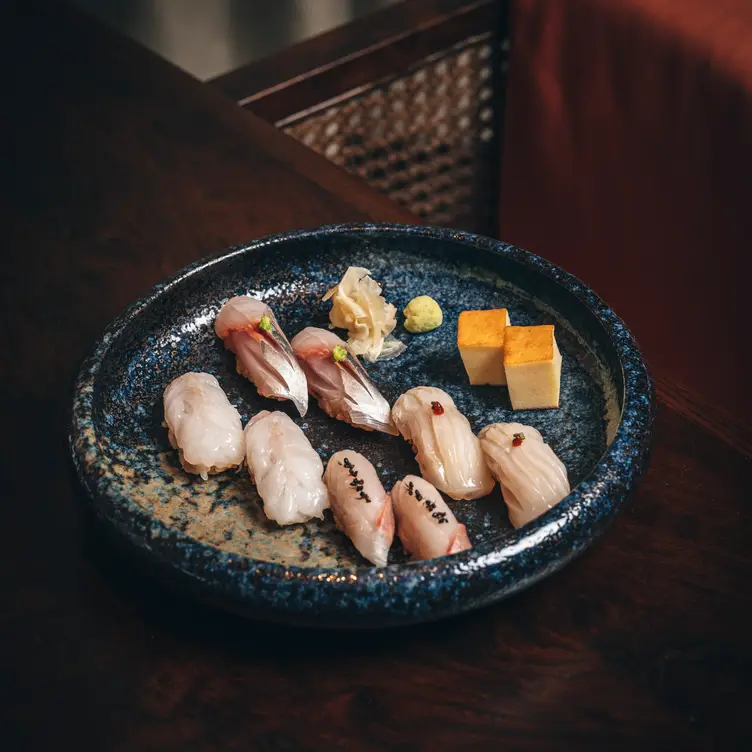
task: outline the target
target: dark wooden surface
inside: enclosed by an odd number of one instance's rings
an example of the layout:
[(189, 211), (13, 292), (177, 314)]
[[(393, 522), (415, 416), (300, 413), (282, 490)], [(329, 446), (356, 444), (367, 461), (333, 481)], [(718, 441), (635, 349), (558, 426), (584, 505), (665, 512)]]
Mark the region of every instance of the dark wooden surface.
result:
[(0, 127), (1, 186), (0, 214), (2, 350), (0, 392), (3, 524), (0, 528), (0, 692), (1, 748), (11, 750), (208, 750), (743, 749), (752, 738), (749, 712), (752, 668), (750, 594), (750, 459), (706, 429), (719, 421), (714, 410), (663, 381), (652, 465), (631, 506), (598, 545), (562, 572), (506, 603), (444, 623), (385, 633), (310, 633), (255, 624), (192, 605), (159, 589), (108, 552), (84, 518), (65, 447), (72, 381), (80, 361), (104, 325), (129, 301), (174, 269), (226, 244), (292, 227), (366, 218), (397, 220), (405, 215), (388, 202), (191, 78), (76, 15), (25, 4), (24, 11), (1, 24), (5, 108)]

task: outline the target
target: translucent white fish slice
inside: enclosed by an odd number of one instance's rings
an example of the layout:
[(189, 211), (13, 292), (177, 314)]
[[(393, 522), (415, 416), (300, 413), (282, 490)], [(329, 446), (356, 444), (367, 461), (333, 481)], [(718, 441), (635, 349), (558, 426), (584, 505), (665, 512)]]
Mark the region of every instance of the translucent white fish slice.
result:
[(242, 425), (239, 413), (231, 403), (213, 375), (199, 372), (189, 372), (174, 379), (165, 390), (163, 398), (165, 422), (169, 430), (168, 437), (172, 446), (178, 449), (181, 463), (186, 472), (198, 474), (205, 479), (210, 475), (242, 465), (245, 454)]
[(317, 399), (320, 406), (330, 416), (366, 430), (374, 430), (397, 435), (397, 431), (391, 421), (389, 405), (345, 342), (331, 332), (320, 328), (308, 327), (296, 335), (292, 341), (292, 348), (306, 376), (310, 394)]
[(323, 519), (325, 509), (329, 508), (329, 495), (322, 478), (324, 468), (321, 459), (310, 443), (302, 429), (285, 413), (262, 411), (252, 418), (245, 430), (246, 456), (249, 471), (263, 502), (264, 511), (267, 517), (281, 525), (286, 525), (305, 522), (315, 517)]
[(329, 491), (331, 507), (338, 527), (349, 538), (364, 557), (377, 566), (386, 566), (388, 555), (394, 536), (394, 516), (390, 497), (384, 489), (373, 466), (363, 455), (351, 450), (336, 452), (329, 460), (324, 475), (324, 480)]
[(469, 421), (459, 412), (450, 396), (445, 392), (435, 387), (416, 387), (406, 392), (397, 399), (392, 411), (393, 422), (404, 438), (412, 443), (423, 477), (438, 489), (455, 499), (473, 499), (482, 497), (490, 493), (495, 483), (488, 469), (477, 437), (473, 434)]
[(237, 371), (255, 384), (260, 395), (269, 398), (292, 401), (302, 417), (307, 413), (308, 393), (305, 376), (293, 354), (291, 346), (269, 306), (262, 301), (246, 296), (232, 297), (223, 307), (215, 319), (215, 330), (218, 336), (223, 339), (225, 346), (237, 356)]
[(571, 492), (566, 468), (535, 428), (517, 423), (497, 423), (485, 427), (478, 435), (491, 472), (501, 485), (503, 497), (508, 507), (510, 521), (517, 528), (533, 520), (557, 504)]
[(391, 495), (397, 526), (397, 533), (406, 551), (411, 554), (413, 560), (429, 559), (470, 549), (471, 545), (465, 525), (459, 523), (451, 510), (435, 487), (424, 479), (413, 475), (409, 475), (394, 485)]

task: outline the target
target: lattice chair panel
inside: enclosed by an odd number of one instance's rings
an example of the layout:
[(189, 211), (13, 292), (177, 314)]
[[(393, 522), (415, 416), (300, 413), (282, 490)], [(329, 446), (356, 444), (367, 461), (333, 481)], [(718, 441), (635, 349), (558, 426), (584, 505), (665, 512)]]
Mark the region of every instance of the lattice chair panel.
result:
[(499, 165), (501, 109), (503, 104), (499, 79), (504, 73), (503, 54), (506, 44), (499, 49), (497, 39), (487, 34), (466, 41), (413, 66), (402, 76), (338, 97), (336, 101), (325, 103), (312, 112), (300, 113), (278, 124), (286, 132), (335, 163), (354, 173), (431, 224), (485, 232), (494, 225)]

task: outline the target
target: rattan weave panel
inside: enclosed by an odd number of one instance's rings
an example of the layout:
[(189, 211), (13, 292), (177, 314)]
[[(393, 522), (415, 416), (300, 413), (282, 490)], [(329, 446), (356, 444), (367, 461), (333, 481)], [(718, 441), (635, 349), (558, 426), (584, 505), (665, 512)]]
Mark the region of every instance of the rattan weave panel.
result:
[(503, 104), (498, 96), (498, 60), (491, 35), (483, 35), (424, 60), (400, 77), (341, 97), (337, 101), (314, 112), (297, 115), (280, 124), (283, 130), (335, 163), (354, 173), (431, 224), (450, 226), (484, 232), (492, 225), (495, 208), (490, 205), (497, 195), (499, 141), (497, 109)]

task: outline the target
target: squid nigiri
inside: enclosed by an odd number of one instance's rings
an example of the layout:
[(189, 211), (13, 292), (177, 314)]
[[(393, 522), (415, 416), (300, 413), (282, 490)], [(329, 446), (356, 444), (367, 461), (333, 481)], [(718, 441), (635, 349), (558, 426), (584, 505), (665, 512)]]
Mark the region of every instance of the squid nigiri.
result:
[(429, 559), (470, 549), (471, 545), (465, 525), (459, 523), (453, 513), (434, 486), (422, 478), (413, 475), (409, 475), (394, 485), (391, 494), (392, 502), (397, 523), (397, 533), (406, 551), (411, 554), (413, 560)]
[(402, 436), (412, 444), (423, 476), (438, 489), (455, 499), (475, 499), (489, 494), (496, 484), (486, 465), (478, 438), (473, 434), (469, 421), (456, 407), (452, 399), (446, 392), (434, 387), (416, 387), (399, 396), (392, 410), (393, 421)]
[(172, 446), (178, 449), (181, 463), (186, 472), (197, 474), (206, 480), (209, 475), (242, 465), (245, 455), (241, 417), (237, 410), (230, 402), (215, 377), (207, 373), (189, 372), (178, 377), (169, 384), (163, 395), (165, 423), (169, 430), (168, 437)]
[(219, 312), (215, 320), (215, 333), (224, 340), (225, 346), (237, 356), (237, 371), (254, 383), (261, 396), (275, 399), (292, 401), (302, 417), (307, 413), (308, 395), (305, 376), (293, 354), (291, 346), (269, 306), (260, 300), (245, 296), (238, 296), (230, 299)]
[(280, 525), (286, 525), (308, 521), (314, 517), (323, 518), (325, 509), (329, 508), (329, 495), (323, 480), (323, 463), (300, 427), (286, 413), (263, 411), (252, 418), (245, 429), (246, 457), (250, 474), (262, 499), (266, 516)]
[(308, 327), (297, 334), (292, 341), (292, 348), (306, 375), (310, 394), (315, 397), (323, 410), (333, 418), (344, 421), (360, 428), (398, 435), (391, 421), (389, 405), (346, 344), (334, 333), (320, 328)]
[(329, 491), (331, 506), (337, 526), (348, 537), (363, 556), (377, 566), (386, 566), (388, 554), (394, 535), (394, 517), (391, 499), (384, 489), (373, 466), (363, 455), (350, 450), (336, 452), (329, 460), (324, 475), (324, 480)]
[(497, 423), (485, 427), (479, 434), (481, 446), (492, 474), (500, 482), (504, 500), (508, 507), (510, 522), (517, 528), (533, 520), (558, 503), (571, 492), (565, 466), (535, 428), (517, 423)]

